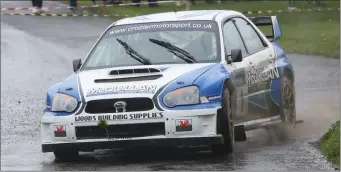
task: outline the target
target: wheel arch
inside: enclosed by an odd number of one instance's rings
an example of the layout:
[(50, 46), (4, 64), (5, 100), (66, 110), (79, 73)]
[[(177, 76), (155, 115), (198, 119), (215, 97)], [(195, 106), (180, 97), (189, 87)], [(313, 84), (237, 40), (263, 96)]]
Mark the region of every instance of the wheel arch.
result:
[(220, 135), (221, 131), (220, 120), (226, 120), (227, 116), (223, 115), (224, 113), (223, 111), (222, 113), (223, 105), (224, 95), (224, 91), (226, 88), (228, 89), (230, 94), (230, 98), (232, 97), (231, 95), (235, 95), (234, 92), (235, 94), (234, 89), (235, 91), (236, 87), (233, 82), (230, 78), (228, 78), (224, 79), (224, 80), (221, 92), (221, 101), (220, 99), (221, 104), (221, 108), (219, 110), (218, 108), (217, 115), (217, 133), (219, 133)]
[(288, 79), (292, 79), (290, 80), (294, 82), (295, 80), (295, 79), (294, 75), (292, 71), (292, 70), (287, 67), (286, 66), (283, 70), (282, 76), (286, 76), (290, 78)]
[(226, 87), (229, 91), (231, 96), (234, 91), (236, 87), (232, 80), (230, 78), (226, 78), (224, 81), (224, 84), (222, 88), (222, 95), (224, 90)]

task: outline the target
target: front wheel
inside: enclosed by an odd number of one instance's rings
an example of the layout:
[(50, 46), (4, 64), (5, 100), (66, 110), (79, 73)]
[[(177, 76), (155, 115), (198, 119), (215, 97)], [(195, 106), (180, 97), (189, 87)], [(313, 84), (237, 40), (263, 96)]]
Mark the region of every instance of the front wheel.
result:
[(282, 123), (286, 125), (284, 126), (289, 126), (294, 128), (296, 125), (296, 101), (295, 89), (293, 81), (288, 77), (284, 75), (281, 80), (281, 99), (280, 112)]
[(222, 144), (216, 145), (212, 145), (211, 149), (212, 153), (218, 155), (222, 155), (227, 154), (233, 152), (235, 140), (234, 139), (234, 128), (232, 118), (232, 114), (231, 99), (230, 94), (228, 89), (225, 89), (223, 94), (222, 107), (221, 111), (219, 112), (217, 118), (220, 120), (217, 120), (217, 128), (221, 131), (219, 132), (223, 135), (224, 143)]

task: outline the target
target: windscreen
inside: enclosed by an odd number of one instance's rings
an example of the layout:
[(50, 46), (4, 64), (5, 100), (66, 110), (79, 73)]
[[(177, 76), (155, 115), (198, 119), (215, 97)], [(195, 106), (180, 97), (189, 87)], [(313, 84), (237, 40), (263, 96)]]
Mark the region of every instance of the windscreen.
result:
[[(84, 64), (83, 69), (103, 68), (123, 66), (144, 65), (139, 61), (132, 57), (133, 55), (136, 59), (136, 53), (144, 58), (149, 60), (152, 64), (174, 64), (189, 63), (179, 56), (189, 55), (193, 57), (197, 63), (209, 63), (220, 62), (218, 32), (217, 24), (212, 21), (182, 21), (180, 22), (168, 22), (136, 24), (125, 25), (119, 26), (115, 26), (108, 30), (106, 32), (91, 52)], [(164, 43), (169, 43), (162, 46), (152, 41), (153, 40), (161, 41)], [(179, 51), (175, 51), (174, 46), (186, 52)], [(127, 44), (129, 47), (122, 45), (119, 40)]]

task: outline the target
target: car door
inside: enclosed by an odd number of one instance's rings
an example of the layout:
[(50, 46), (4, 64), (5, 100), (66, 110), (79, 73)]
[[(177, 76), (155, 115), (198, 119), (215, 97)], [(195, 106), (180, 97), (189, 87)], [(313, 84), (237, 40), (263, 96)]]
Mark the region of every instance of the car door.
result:
[[(233, 120), (237, 123), (242, 122), (248, 112), (247, 101), (248, 100), (244, 98), (244, 96), (247, 92), (246, 78), (245, 71), (249, 67), (248, 64), (248, 60), (246, 59), (242, 59), (244, 60), (241, 62), (233, 62), (229, 64), (225, 64), (225, 66), (234, 76), (233, 80), (237, 89), (233, 92), (237, 95), (237, 100), (236, 107), (231, 108), (235, 108), (236, 112)], [(234, 49), (241, 49), (242, 54), (243, 58), (248, 57), (246, 56), (248, 56), (245, 45), (236, 27), (232, 18), (225, 20), (222, 27), (223, 37), (225, 52), (227, 56), (231, 54), (231, 50)]]
[(241, 17), (237, 17), (239, 18), (234, 18), (235, 24), (237, 28), (241, 35), (243, 41), (246, 47), (246, 58), (249, 66), (246, 71), (247, 90), (248, 108), (248, 113), (253, 115), (250, 118), (255, 119), (266, 117), (269, 115), (269, 108), (268, 103), (265, 95), (269, 92), (272, 79), (276, 79), (280, 73), (272, 71), (272, 66), (274, 62), (274, 56), (272, 46), (267, 44), (265, 40), (260, 37), (261, 34), (245, 19)]

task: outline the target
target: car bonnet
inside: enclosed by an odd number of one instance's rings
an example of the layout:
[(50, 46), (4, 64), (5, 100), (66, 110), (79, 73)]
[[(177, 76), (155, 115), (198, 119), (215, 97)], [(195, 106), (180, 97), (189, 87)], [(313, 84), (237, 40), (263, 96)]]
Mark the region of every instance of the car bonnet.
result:
[(157, 93), (159, 89), (163, 89), (163, 87), (180, 76), (188, 75), (187, 80), (181, 82), (190, 82), (190, 84), (205, 71), (213, 64), (210, 63), (200, 63), (196, 64), (182, 64), (160, 65), (148, 65), (111, 68), (109, 69), (101, 69), (82, 71), (78, 74), (81, 88), (86, 102), (91, 100), (102, 99), (120, 98), (141, 97), (147, 97), (152, 98)]

